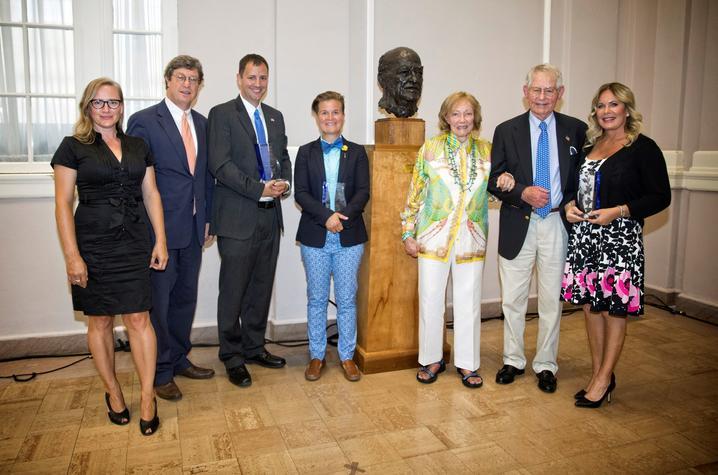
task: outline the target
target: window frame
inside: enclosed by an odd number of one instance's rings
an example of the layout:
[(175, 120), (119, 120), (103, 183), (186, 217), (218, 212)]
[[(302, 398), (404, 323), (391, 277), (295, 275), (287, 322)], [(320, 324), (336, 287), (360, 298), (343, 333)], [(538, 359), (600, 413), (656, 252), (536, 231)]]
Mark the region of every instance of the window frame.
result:
[[(29, 50), (27, 28), (36, 27), (69, 30), (73, 31), (73, 43), (75, 82), (75, 94), (43, 94), (22, 92), (10, 93), (2, 93), (3, 97), (29, 97), (28, 102), (34, 97), (72, 98), (77, 103), (80, 99), (85, 86), (92, 79), (102, 76), (114, 77), (114, 32), (132, 32), (114, 29), (113, 14), (113, 0), (72, 0), (73, 25), (39, 24), (23, 22), (23, 55)], [(52, 169), (49, 162), (30, 162), (33, 151), (28, 149), (28, 162), (0, 162), (0, 198), (13, 197), (53, 196), (52, 181)], [(178, 43), (177, 0), (161, 0), (161, 54), (163, 66), (173, 57), (177, 55)], [(24, 75), (29, 82), (29, 65), (26, 60)], [(18, 23), (1, 22), (2, 26), (18, 26)], [(25, 2), (23, 4), (23, 19), (27, 19)], [(32, 134), (32, 123), (26, 134)], [(131, 33), (147, 34), (147, 31)], [(71, 135), (72, 131), (68, 130), (66, 135)], [(31, 143), (28, 136), (28, 146)]]
[[(0, 21), (0, 27), (15, 28), (20, 28), (22, 40), (23, 73), (25, 85), (23, 92), (0, 92), (0, 97), (22, 99), (26, 111), (25, 116), (28, 120), (24, 139), (27, 146), (27, 162), (0, 162), (0, 174), (5, 170), (2, 169), (15, 170), (17, 165), (22, 169), (49, 169), (49, 162), (33, 162), (34, 153), (32, 145), (31, 147), (34, 122), (32, 114), (32, 103), (33, 99), (49, 98), (54, 99), (75, 99), (75, 94), (49, 93), (31, 92), (30, 65), (31, 61), (30, 44), (30, 30), (53, 30), (73, 32), (73, 47), (74, 45), (75, 17), (73, 12), (73, 23), (68, 25), (53, 23), (39, 23), (29, 21), (28, 4), (29, 0), (21, 0), (21, 21)], [(77, 72), (77, 66), (73, 69)]]

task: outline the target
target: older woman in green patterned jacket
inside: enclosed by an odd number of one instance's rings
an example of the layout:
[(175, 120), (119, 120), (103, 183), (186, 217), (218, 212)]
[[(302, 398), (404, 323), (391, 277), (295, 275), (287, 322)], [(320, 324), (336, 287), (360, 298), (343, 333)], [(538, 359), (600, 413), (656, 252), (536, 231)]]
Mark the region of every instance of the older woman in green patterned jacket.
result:
[[(478, 137), (481, 123), (481, 108), (475, 97), (467, 92), (456, 92), (447, 97), (440, 108), (439, 123), (441, 134), (426, 141), (420, 150), (415, 164), (405, 209), (402, 215), (402, 238), (406, 253), (418, 259), (419, 285), (419, 370), (416, 377), (420, 383), (432, 383), (446, 367), (442, 354), (446, 286), (450, 272), (452, 274), (454, 329), (454, 364), (463, 384), (470, 388), (478, 388), (484, 383), (478, 372), (480, 360), (481, 284), (488, 228), (488, 205), (487, 182), (490, 170), (491, 143)], [(513, 179), (509, 174), (499, 178), (499, 185), (505, 189), (513, 189)]]

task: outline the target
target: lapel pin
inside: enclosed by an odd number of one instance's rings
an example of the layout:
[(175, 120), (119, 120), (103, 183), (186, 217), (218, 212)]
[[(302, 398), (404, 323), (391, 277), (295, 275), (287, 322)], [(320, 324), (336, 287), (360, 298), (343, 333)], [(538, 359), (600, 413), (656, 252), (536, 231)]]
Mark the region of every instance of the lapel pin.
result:
[(274, 122), (274, 118), (270, 118), (270, 122)]
[(569, 136), (565, 136), (564, 138), (566, 142), (570, 142), (570, 138)]

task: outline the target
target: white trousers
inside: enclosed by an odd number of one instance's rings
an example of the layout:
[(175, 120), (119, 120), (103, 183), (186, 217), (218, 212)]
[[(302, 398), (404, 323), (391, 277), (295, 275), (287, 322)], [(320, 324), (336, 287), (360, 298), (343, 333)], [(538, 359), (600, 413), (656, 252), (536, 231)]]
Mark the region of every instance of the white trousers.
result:
[(532, 212), (525, 243), (519, 253), (512, 261), (499, 256), (499, 270), (502, 286), (502, 308), (504, 316), (504, 347), (503, 362), (520, 369), (525, 369), (524, 339), (525, 319), (531, 282), (535, 267), (537, 273), (539, 323), (535, 356), (531, 367), (537, 373), (546, 369), (556, 374), (558, 369), (557, 360), (562, 304), (559, 298), (566, 254), (568, 236), (559, 213), (554, 211), (544, 219)]
[(425, 366), (441, 360), (443, 351), (444, 321), (446, 290), (450, 271), (452, 276), (454, 328), (454, 340), (453, 345), (454, 365), (459, 368), (473, 371), (480, 367), (481, 290), (484, 261), (478, 261), (456, 264), (453, 250), (447, 263), (420, 257), (418, 261), (419, 296), (419, 364)]

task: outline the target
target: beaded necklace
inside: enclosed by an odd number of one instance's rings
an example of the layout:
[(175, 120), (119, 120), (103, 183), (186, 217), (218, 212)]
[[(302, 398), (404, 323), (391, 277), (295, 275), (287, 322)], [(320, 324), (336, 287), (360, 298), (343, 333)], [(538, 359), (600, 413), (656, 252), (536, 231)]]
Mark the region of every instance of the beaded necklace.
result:
[(469, 138), (470, 143), (467, 149), (467, 157), (470, 161), (470, 169), (467, 183), (462, 185), (461, 175), (457, 161), (457, 154), (461, 146), (461, 144), (453, 133), (449, 133), (446, 142), (446, 155), (450, 171), (456, 185), (459, 186), (461, 191), (469, 191), (475, 181), (477, 173), (477, 160), (478, 154), (476, 142), (471, 135)]

